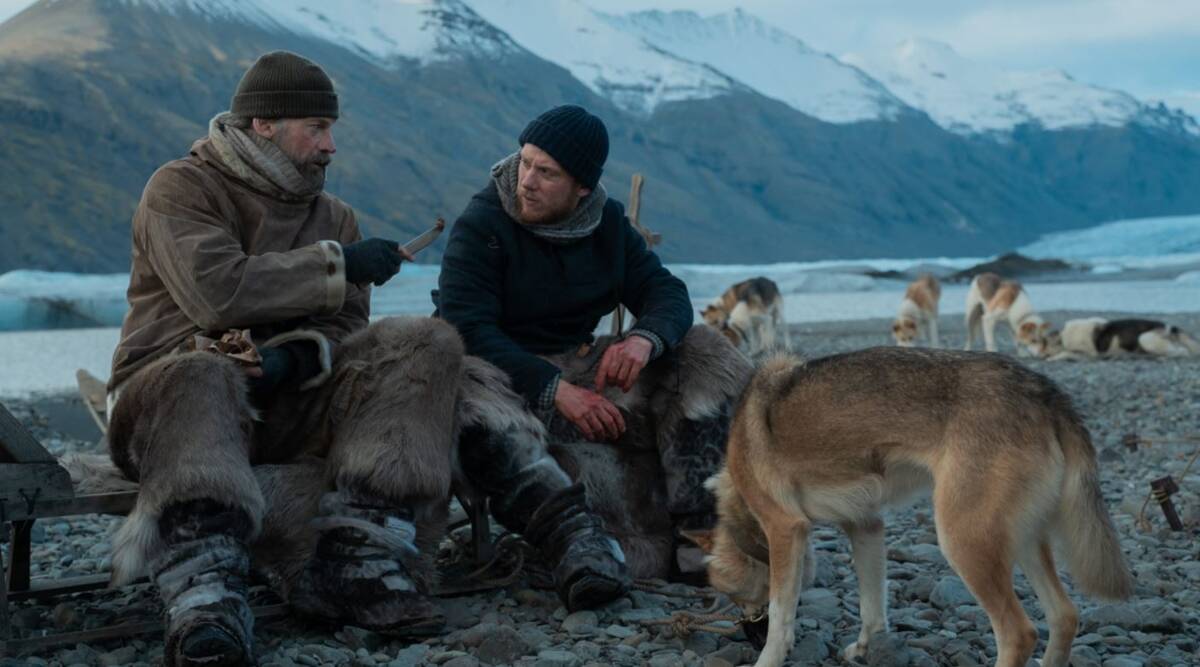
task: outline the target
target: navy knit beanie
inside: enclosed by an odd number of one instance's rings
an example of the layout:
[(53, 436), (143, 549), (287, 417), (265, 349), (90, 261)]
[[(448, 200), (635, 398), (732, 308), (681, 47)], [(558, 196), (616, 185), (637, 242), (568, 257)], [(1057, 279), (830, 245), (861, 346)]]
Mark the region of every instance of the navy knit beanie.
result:
[(266, 119), (318, 117), (337, 118), (339, 114), (338, 99), (331, 80), (319, 65), (301, 56), (285, 51), (274, 51), (261, 56), (244, 74), (232, 99), (230, 111), (237, 116)]
[(519, 142), (521, 146), (530, 143), (545, 151), (585, 187), (594, 190), (599, 180), (609, 151), (609, 142), (607, 130), (602, 120), (577, 105), (563, 105), (551, 109), (530, 122), (520, 135)]

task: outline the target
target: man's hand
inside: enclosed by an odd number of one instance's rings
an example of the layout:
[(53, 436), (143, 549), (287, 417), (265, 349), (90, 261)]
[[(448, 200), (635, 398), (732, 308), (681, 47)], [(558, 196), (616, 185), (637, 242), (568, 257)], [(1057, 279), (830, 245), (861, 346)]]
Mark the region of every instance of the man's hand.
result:
[(248, 385), (252, 395), (259, 398), (265, 398), (270, 396), (286, 381), (291, 377), (297, 365), (296, 358), (289, 349), (282, 347), (260, 348), (261, 361), (259, 365), (245, 367), (244, 371), (249, 379)]
[(555, 405), (559, 412), (576, 426), (591, 441), (616, 440), (625, 430), (625, 422), (618, 408), (608, 400), (596, 393), (559, 380), (555, 396)]
[(397, 242), (379, 238), (370, 238), (347, 245), (343, 249), (345, 260), (345, 273), (347, 282), (359, 285), (371, 283), (377, 286), (384, 284), (399, 271), (402, 261), (413, 261), (413, 256)]
[(633, 335), (607, 348), (600, 362), (595, 381), (596, 391), (603, 391), (609, 384), (620, 387), (623, 392), (628, 392), (634, 385), (641, 371), (647, 364), (653, 349), (653, 343), (640, 335)]

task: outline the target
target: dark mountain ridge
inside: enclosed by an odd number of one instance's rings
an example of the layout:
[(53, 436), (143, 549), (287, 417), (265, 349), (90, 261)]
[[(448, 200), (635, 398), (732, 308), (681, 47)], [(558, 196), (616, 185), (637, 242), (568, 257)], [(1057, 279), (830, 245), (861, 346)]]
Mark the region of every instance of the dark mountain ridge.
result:
[[(143, 186), (156, 167), (185, 153), (227, 103), (243, 71), (263, 52), (284, 47), (321, 62), (335, 80), (343, 106), (328, 189), (354, 206), (367, 234), (407, 239), (441, 216), (452, 220), (487, 179), (489, 166), (517, 148), (516, 137), (528, 119), (555, 104), (579, 102), (607, 120), (613, 142), (604, 180), (612, 195), (624, 201), (632, 172), (648, 176), (642, 219), (665, 237), (661, 252), (668, 261), (755, 263), (841, 257), (958, 255), (997, 253), (1048, 232), (1128, 217), (1200, 212), (1200, 141), (1185, 132), (1137, 125), (1057, 131), (1022, 126), (1005, 142), (948, 133), (917, 111), (902, 113), (894, 120), (838, 124), (824, 123), (750, 90), (699, 100), (661, 104), (648, 119), (627, 114), (556, 66), (512, 44), (487, 56), (469, 52), (425, 65), (399, 60), (386, 64), (320, 39), (217, 16), (199, 16), (123, 0), (78, 0), (68, 3), (42, 1), (0, 26), (0, 196), (9, 203), (1, 220), (0, 270), (121, 271), (128, 269), (128, 223)], [(436, 246), (422, 260), (437, 259)]]

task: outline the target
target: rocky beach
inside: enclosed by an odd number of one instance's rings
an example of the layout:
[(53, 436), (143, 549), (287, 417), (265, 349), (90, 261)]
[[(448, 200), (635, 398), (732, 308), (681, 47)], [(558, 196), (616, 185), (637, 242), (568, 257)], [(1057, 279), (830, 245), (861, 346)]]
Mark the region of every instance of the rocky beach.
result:
[[(1116, 605), (1085, 599), (1067, 585), (1080, 611), (1080, 632), (1074, 643), (1072, 665), (1079, 667), (1168, 667), (1200, 663), (1200, 462), (1183, 472), (1200, 443), (1200, 359), (1169, 360), (1133, 357), (1115, 360), (1053, 363), (1025, 360), (1066, 388), (1085, 418), (1097, 448), (1104, 494), (1137, 584), (1134, 598)], [(757, 651), (742, 631), (726, 621), (713, 621), (715, 631), (684, 632), (665, 620), (678, 610), (704, 611), (725, 607), (710, 589), (646, 581), (627, 597), (599, 610), (567, 614), (552, 591), (538, 588), (539, 576), (522, 576), (510, 585), (488, 592), (441, 599), (449, 630), (444, 635), (412, 644), (352, 628), (315, 627), (287, 618), (258, 623), (255, 650), (261, 665), (376, 665), (388, 667), (506, 665), (557, 667), (625, 665), (726, 667), (754, 661)], [(986, 616), (939, 552), (928, 500), (889, 515), (887, 526), (890, 634), (877, 637), (867, 658), (868, 665), (987, 665), (995, 658), (995, 644)], [(818, 564), (816, 585), (802, 594), (791, 665), (841, 665), (840, 649), (854, 640), (858, 632), (857, 587), (846, 538), (836, 529), (821, 526), (814, 535)], [(144, 585), (11, 605), (13, 632), (20, 637), (153, 619), (160, 613), (153, 591)], [(110, 564), (110, 536), (120, 519), (91, 515), (37, 522), (33, 532), (33, 577), (85, 576), (105, 572)], [(57, 395), (4, 403), (55, 454), (96, 449), (98, 436), (75, 396)], [(0, 658), (0, 665), (154, 665), (162, 660), (162, 637), (156, 632), (124, 639), (62, 647), (32, 655)], [(878, 319), (793, 325), (792, 339), (799, 353), (811, 358), (889, 343), (889, 320)], [(1171, 531), (1155, 501), (1146, 502), (1151, 480), (1171, 475), (1181, 488), (1172, 498), (1185, 530)], [(1043, 640), (1035, 657), (1045, 648), (1046, 624), (1028, 583), (1017, 573), (1016, 587)], [(960, 348), (964, 336), (960, 316), (944, 316), (941, 323), (944, 345)], [(1173, 314), (1160, 318), (1200, 333), (1200, 314)], [(1057, 323), (1081, 313), (1060, 312), (1043, 313)], [(254, 589), (258, 602), (273, 602), (266, 589)], [(1125, 444), (1132, 433), (1140, 441), (1135, 451)], [(1011, 351), (1007, 338), (1001, 333), (1001, 349)]]

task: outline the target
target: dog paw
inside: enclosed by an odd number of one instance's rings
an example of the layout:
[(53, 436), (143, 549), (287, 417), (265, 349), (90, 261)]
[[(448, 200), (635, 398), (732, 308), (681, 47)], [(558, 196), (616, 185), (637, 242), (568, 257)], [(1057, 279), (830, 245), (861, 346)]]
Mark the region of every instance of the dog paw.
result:
[(851, 661), (859, 658), (866, 659), (867, 649), (868, 647), (866, 642), (857, 641), (847, 646), (846, 646), (843, 652), (844, 656), (847, 661)]

